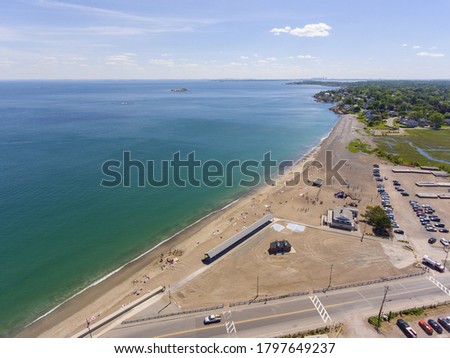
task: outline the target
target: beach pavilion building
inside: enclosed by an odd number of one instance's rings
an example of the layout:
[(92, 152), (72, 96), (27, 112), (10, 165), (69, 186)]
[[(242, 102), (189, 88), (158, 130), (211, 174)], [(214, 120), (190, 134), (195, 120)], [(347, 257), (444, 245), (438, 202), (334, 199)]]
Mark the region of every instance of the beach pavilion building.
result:
[(327, 215), (327, 222), (330, 228), (335, 228), (345, 230), (352, 231), (356, 230), (356, 224), (355, 219), (359, 212), (355, 209), (351, 209), (344, 207), (338, 207), (334, 209), (329, 209)]

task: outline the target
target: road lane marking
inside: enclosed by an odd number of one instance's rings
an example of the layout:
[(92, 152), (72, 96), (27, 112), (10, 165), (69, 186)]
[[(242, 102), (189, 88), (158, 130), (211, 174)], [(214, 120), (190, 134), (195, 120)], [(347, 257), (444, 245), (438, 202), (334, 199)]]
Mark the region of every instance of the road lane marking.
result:
[(222, 313), (225, 321), (225, 325), (227, 333), (230, 334), (234, 333), (235, 336), (237, 334), (235, 324), (232, 320), (232, 314), (230, 310), (228, 311), (223, 311)]
[(445, 286), (433, 277), (431, 276), (426, 277), (439, 288), (448, 295), (450, 296), (450, 290)]
[[(310, 309), (300, 310), (292, 312), (290, 312), (279, 314), (275, 314), (267, 316), (254, 318), (245, 320), (237, 321), (236, 320), (235, 325), (238, 324), (248, 323), (258, 321), (274, 318), (282, 317), (310, 311), (315, 311), (317, 310), (312, 308)], [(215, 328), (216, 327), (225, 326), (225, 324), (220, 324), (220, 325), (198, 328), (177, 332), (167, 334), (159, 336), (153, 338), (162, 338), (170, 336), (188, 333), (198, 331), (202, 331)]]
[(362, 293), (357, 289), (355, 291), (358, 293), (369, 306), (372, 306), (370, 303)]
[(332, 321), (332, 320), (325, 308), (316, 295), (312, 296), (309, 296), (310, 299), (313, 304), (324, 322), (325, 323), (327, 323), (328, 320)]
[(177, 335), (194, 332), (203, 331), (211, 329), (218, 327), (225, 327), (225, 324), (221, 324), (212, 326), (197, 328), (183, 331), (175, 332), (153, 337), (154, 338), (163, 338), (172, 336)]
[[(288, 316), (306, 312), (313, 311), (317, 311), (316, 307), (315, 308), (307, 309), (290, 312), (279, 314), (275, 314), (267, 316), (259, 317), (235, 322), (235, 325), (253, 322), (274, 318)], [(216, 325), (212, 326), (198, 328), (182, 331), (170, 333), (163, 335), (155, 337), (153, 338), (161, 338), (173, 336), (183, 334), (211, 329), (222, 326), (225, 326), (225, 324)], [(328, 308), (343, 306), (361, 302), (360, 298), (359, 300), (347, 301), (346, 302), (327, 305)], [(404, 294), (404, 292), (397, 293), (393, 292), (389, 294), (389, 298), (390, 297)], [(422, 288), (409, 292), (412, 293), (427, 290), (430, 288)], [(379, 296), (367, 298), (370, 299), (377, 299), (382, 297), (384, 295), (380, 294)]]

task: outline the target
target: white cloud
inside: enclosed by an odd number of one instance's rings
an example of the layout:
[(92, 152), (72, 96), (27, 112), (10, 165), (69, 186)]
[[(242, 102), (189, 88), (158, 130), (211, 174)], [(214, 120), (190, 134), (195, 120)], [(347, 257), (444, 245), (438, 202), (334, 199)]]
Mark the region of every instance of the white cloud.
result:
[(173, 59), (150, 59), (149, 62), (150, 64), (155, 65), (162, 66), (173, 67), (175, 64)]
[(275, 34), (276, 35), (280, 35), (282, 33), (290, 33), (291, 29), (292, 31), (291, 27), (287, 26), (284, 28), (273, 28), (270, 32)]
[(270, 32), (276, 34), (274, 35), (279, 35), (283, 33), (287, 33), (294, 36), (301, 37), (322, 37), (329, 36), (330, 34), (329, 30), (331, 30), (330, 26), (324, 23), (319, 23), (315, 24), (308, 24), (301, 28), (297, 27), (298, 28), (292, 28), (289, 26), (282, 28), (273, 28)]
[(420, 47), (422, 46), (416, 45), (411, 48), (416, 49), (422, 48)]
[(229, 64), (225, 66), (229, 67), (236, 67), (247, 66), (247, 64), (239, 62), (233, 62), (235, 61), (228, 63)]
[(269, 57), (265, 59), (268, 61), (273, 62), (277, 61), (277, 58), (275, 57)]
[(444, 57), (445, 55), (441, 53), (425, 52), (419, 52), (418, 51), (417, 56), (428, 57)]
[(205, 25), (218, 23), (220, 21), (216, 19), (204, 18), (185, 18), (183, 17), (173, 18), (156, 17), (139, 15), (110, 9), (86, 5), (83, 5), (70, 2), (51, 0), (30, 0), (36, 5), (42, 7), (64, 11), (75, 11), (83, 13), (122, 20), (135, 21), (149, 23), (159, 27), (159, 31), (173, 31), (174, 27), (176, 31), (192, 31), (191, 25)]
[(408, 46), (405, 42), (404, 44), (403, 42), (402, 47), (407, 47)]
[(249, 59), (249, 57), (247, 56), (240, 56), (240, 59), (245, 60)]
[(0, 67), (8, 67), (14, 64), (16, 63), (13, 61), (8, 60), (4, 60), (0, 59)]
[(300, 59), (315, 59), (315, 57), (310, 55), (298, 55), (297, 58)]
[(183, 63), (185, 64), (181, 64), (177, 65), (177, 67), (186, 68), (198, 68), (200, 67), (199, 64), (195, 63)]
[(109, 65), (136, 65), (136, 61), (134, 59), (135, 55), (136, 57), (137, 55), (133, 53), (122, 53), (124, 54), (114, 55), (108, 56), (107, 59), (106, 64)]

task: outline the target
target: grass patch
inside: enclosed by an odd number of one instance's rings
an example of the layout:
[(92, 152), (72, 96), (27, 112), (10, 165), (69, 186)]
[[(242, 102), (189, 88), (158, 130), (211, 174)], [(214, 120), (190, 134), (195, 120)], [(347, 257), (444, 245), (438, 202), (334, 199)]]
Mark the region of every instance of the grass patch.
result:
[(304, 338), (310, 336), (314, 336), (332, 333), (332, 332), (340, 330), (342, 328), (342, 324), (336, 324), (338, 325), (323, 327), (325, 328), (320, 328), (313, 330), (312, 330), (305, 332), (299, 332), (278, 337), (279, 338)]
[[(420, 166), (435, 166), (450, 173), (450, 164), (440, 162), (432, 159), (442, 160), (450, 162), (450, 130), (412, 129), (414, 130), (406, 130), (407, 136), (401, 136), (379, 137), (374, 139), (377, 144), (377, 149), (373, 152), (382, 159), (387, 159), (396, 164), (402, 164)], [(433, 158), (428, 158), (419, 150), (422, 150)]]
[(362, 152), (366, 153), (371, 154), (372, 152), (371, 146), (369, 144), (365, 143), (359, 139), (354, 139), (348, 144), (347, 148), (349, 151), (353, 153)]
[[(404, 310), (396, 312), (391, 311), (386, 315), (389, 322), (393, 319), (394, 319), (400, 316), (401, 317), (414, 316), (423, 316), (426, 311), (430, 311), (436, 308), (438, 306), (431, 306), (427, 309), (423, 308), (425, 307), (413, 308)], [(369, 324), (379, 328), (381, 327), (381, 323), (385, 320), (382, 317), (380, 321), (379, 321), (377, 316), (371, 316), (368, 320)]]
[(378, 317), (379, 316), (370, 316), (368, 320), (369, 324), (370, 324), (376, 327), (380, 328), (381, 326), (381, 319), (379, 322)]

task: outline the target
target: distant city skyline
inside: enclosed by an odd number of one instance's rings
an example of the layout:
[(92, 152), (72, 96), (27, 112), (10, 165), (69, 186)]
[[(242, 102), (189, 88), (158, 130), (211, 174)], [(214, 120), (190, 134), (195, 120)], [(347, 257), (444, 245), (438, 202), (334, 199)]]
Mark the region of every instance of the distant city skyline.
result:
[(1, 4), (0, 23), (0, 80), (17, 79), (292, 79), (318, 77), (341, 79), (450, 79), (450, 28), (449, 24), (450, 2), (445, 0), (427, 1), (379, 1), (373, 2), (324, 0), (319, 2), (303, 0), (270, 1), (246, 0), (221, 2), (198, 0), (141, 1), (99, 0), (66, 1), (46, 0), (2, 0)]

